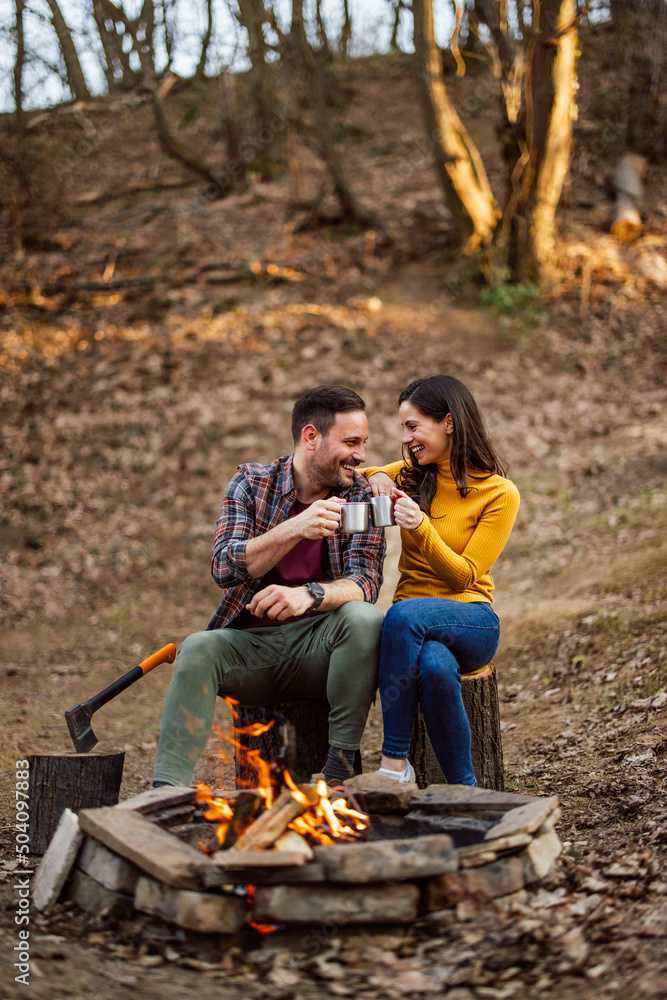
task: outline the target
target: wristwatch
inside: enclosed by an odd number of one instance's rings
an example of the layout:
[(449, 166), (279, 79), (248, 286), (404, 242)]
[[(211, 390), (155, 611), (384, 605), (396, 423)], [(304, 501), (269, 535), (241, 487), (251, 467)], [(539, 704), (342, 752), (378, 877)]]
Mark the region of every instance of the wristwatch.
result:
[(319, 583), (314, 582), (310, 582), (305, 585), (308, 592), (314, 599), (314, 601), (309, 610), (314, 611), (319, 608), (325, 596), (325, 592), (323, 588)]

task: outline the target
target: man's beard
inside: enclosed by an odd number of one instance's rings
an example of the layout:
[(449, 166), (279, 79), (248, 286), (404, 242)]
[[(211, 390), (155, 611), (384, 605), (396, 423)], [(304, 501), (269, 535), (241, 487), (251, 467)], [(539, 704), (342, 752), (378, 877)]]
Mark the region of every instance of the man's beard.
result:
[[(317, 454), (312, 456), (309, 472), (312, 483), (318, 488), (323, 489), (336, 490), (340, 489), (345, 490), (349, 489), (352, 484), (352, 471), (343, 469), (340, 461), (332, 459), (328, 454), (321, 456)], [(352, 461), (348, 460), (347, 464), (352, 465)]]

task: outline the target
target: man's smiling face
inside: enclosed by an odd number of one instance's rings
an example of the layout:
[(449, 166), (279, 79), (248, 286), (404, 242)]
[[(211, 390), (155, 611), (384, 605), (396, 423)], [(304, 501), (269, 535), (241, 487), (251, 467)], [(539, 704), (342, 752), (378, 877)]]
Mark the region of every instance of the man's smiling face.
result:
[(364, 411), (347, 411), (337, 413), (333, 424), (326, 437), (320, 436), (315, 449), (311, 456), (309, 471), (311, 481), (322, 489), (345, 490), (352, 486), (354, 480), (353, 469), (365, 462), (366, 456), (364, 445), (368, 437), (368, 422)]

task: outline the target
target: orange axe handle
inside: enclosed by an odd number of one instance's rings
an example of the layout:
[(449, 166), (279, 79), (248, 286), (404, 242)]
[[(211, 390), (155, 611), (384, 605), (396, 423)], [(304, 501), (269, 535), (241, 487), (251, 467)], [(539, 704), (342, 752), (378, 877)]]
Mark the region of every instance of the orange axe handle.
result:
[(173, 663), (176, 655), (176, 647), (174, 643), (170, 643), (165, 646), (144, 660), (138, 665), (144, 675), (155, 667), (164, 662), (168, 662)]

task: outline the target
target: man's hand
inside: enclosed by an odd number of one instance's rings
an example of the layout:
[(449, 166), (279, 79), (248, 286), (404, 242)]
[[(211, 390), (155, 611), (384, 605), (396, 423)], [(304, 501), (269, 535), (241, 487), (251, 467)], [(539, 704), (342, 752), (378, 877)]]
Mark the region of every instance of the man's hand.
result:
[(340, 525), (340, 508), (345, 501), (341, 498), (328, 498), (315, 501), (304, 511), (291, 519), (292, 528), (298, 528), (299, 533), (305, 538), (315, 540), (333, 535)]
[(392, 496), (396, 493), (397, 487), (393, 480), (383, 472), (378, 472), (369, 477), (368, 482), (372, 492), (373, 496), (383, 495), (384, 494)]
[(282, 522), (264, 533), (249, 539), (246, 548), (246, 566), (249, 574), (256, 579), (262, 577), (293, 549), (298, 542), (305, 538), (313, 540), (333, 535), (340, 525), (340, 509), (345, 500), (341, 498), (329, 498), (315, 501), (303, 512)]
[(251, 614), (259, 618), (266, 617), (274, 620), (281, 621), (294, 616), (302, 615), (310, 609), (313, 603), (313, 598), (305, 587), (290, 587), (273, 584), (257, 592), (246, 608)]

